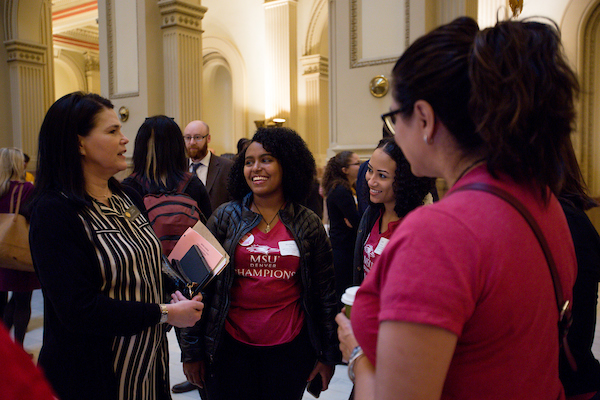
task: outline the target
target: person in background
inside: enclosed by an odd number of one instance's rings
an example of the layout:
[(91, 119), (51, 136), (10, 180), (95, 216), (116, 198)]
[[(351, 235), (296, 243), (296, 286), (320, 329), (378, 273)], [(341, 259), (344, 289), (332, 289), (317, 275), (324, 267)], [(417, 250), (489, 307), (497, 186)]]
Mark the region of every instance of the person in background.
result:
[(539, 225), (556, 262), (564, 299), (571, 300), (577, 267), (573, 244), (565, 216), (555, 194), (562, 190), (564, 157), (557, 151), (569, 141), (575, 115), (574, 97), (579, 85), (562, 52), (559, 35), (554, 26), (528, 20), (501, 22), (481, 32), (473, 19), (464, 16), (417, 39), (398, 60), (392, 72), (393, 84), (391, 111), (381, 116), (389, 125), (415, 176), (441, 177), (448, 183), (449, 191), (441, 201), (415, 210), (405, 217), (357, 293), (352, 310), (352, 329), (360, 346), (353, 349), (341, 344), (349, 364), (349, 375), (355, 378), (356, 398), (399, 399), (565, 399), (559, 376), (559, 314), (553, 282), (542, 248), (525, 219), (509, 203), (489, 192), (459, 189), (473, 182), (506, 190), (527, 208)]
[[(369, 190), (366, 195), (369, 205), (362, 216), (358, 230), (354, 253), (353, 285), (360, 285), (385, 248), (390, 238), (402, 220), (410, 211), (424, 204), (432, 204), (432, 197), (430, 191), (435, 179), (422, 177), (418, 178), (411, 173), (409, 164), (401, 150), (395, 142), (393, 137), (386, 137), (380, 141), (367, 164), (366, 181)], [(343, 312), (335, 316), (339, 327), (340, 340), (351, 349), (359, 345), (353, 335), (350, 321)]]
[(35, 178), (34, 177), (30, 172), (26, 171), (28, 163), (29, 163), (30, 159), (30, 157), (25, 153), (23, 153), (24, 159), (24, 165), (25, 163), (24, 170), (25, 168), (24, 179), (27, 183), (28, 182), (34, 183)]
[(326, 200), (327, 213), (329, 221), (329, 235), (333, 251), (333, 259), (335, 274), (336, 297), (338, 305), (338, 309), (342, 307), (341, 296), (347, 287), (352, 285), (353, 268), (352, 264), (354, 247), (359, 220), (356, 200), (353, 187), (356, 181), (360, 162), (358, 154), (348, 151), (342, 151), (330, 159), (326, 165), (321, 183)]
[(237, 153), (235, 154), (239, 154), (242, 153), (245, 149), (251, 142), (251, 140), (247, 138), (243, 138), (239, 139), (236, 146), (237, 150)]
[(167, 329), (169, 324), (178, 327), (192, 326), (201, 318), (203, 307), (200, 295), (188, 301), (178, 292), (172, 295), (171, 304), (163, 304), (161, 264), (161, 245), (146, 217), (142, 200), (134, 190), (120, 185), (113, 175), (127, 168), (125, 153), (128, 140), (121, 131), (121, 124), (110, 101), (98, 95), (74, 92), (59, 99), (48, 109), (39, 133), (38, 166), (30, 224), (30, 244), (34, 266), (41, 284), (44, 298), (44, 337), (38, 361), (60, 400), (96, 399), (101, 400), (155, 400), (170, 399), (169, 384)]
[[(227, 185), (228, 177), (234, 161), (224, 157), (218, 157), (209, 150), (208, 145), (211, 139), (209, 127), (205, 122), (197, 120), (189, 123), (184, 130), (183, 135), (188, 155), (189, 172), (197, 175), (205, 186), (208, 192), (211, 203), (212, 211), (216, 210), (219, 206), (230, 200), (227, 190)], [(173, 393), (184, 393), (197, 389), (197, 387), (189, 382), (185, 381), (174, 385), (172, 389)]]
[[(186, 143), (179, 127), (173, 119), (163, 115), (157, 115), (146, 119), (140, 127), (136, 136), (133, 158), (133, 173), (121, 183), (134, 189), (143, 197), (149, 193), (157, 193), (163, 191), (176, 191), (183, 180), (189, 181), (183, 192), (195, 200), (202, 214), (200, 220), (204, 223), (212, 213), (211, 202), (205, 187), (196, 174), (188, 173), (188, 161), (186, 157)], [(196, 387), (187, 382), (173, 386), (173, 393), (181, 393), (196, 389)], [(184, 233), (179, 231), (172, 231), (173, 225), (168, 232), (177, 238)], [(164, 244), (162, 250), (166, 250)]]
[(416, 177), (410, 172), (410, 165), (401, 150), (395, 142), (393, 137), (388, 137), (381, 140), (368, 163), (366, 178), (369, 190), (368, 199), (369, 205), (360, 221), (354, 253), (354, 266), (353, 285), (360, 285), (387, 244), (391, 236), (402, 220), (409, 212), (422, 205), (432, 203), (431, 188), (434, 182), (434, 178)]
[(206, 225), (231, 257), (230, 264), (223, 273), (216, 277), (206, 293), (208, 311), (203, 326), (182, 330), (182, 354), (185, 374), (190, 382), (206, 388), (210, 399), (232, 400), (245, 399), (280, 400), (301, 400), (306, 384), (320, 374), (325, 391), (340, 357), (335, 324), (336, 304), (330, 244), (320, 218), (301, 204), (312, 182), (315, 171), (315, 161), (302, 138), (291, 129), (280, 128), (259, 128), (251, 142), (235, 161), (229, 180), (229, 189), (234, 200), (216, 209)]
[[(31, 300), (33, 290), (40, 288), (40, 284), (34, 272), (21, 271), (5, 268), (0, 265), (0, 317), (9, 331), (14, 325), (14, 340), (22, 346), (31, 315)], [(22, 181), (25, 166), (24, 155), (21, 150), (14, 148), (1, 148), (0, 153), (0, 213), (9, 213), (11, 201), (15, 204), (22, 189), (20, 213), (23, 214), (26, 209), (26, 205), (34, 189), (32, 183)], [(13, 293), (8, 301), (8, 292)]]
[(600, 279), (600, 237), (585, 212), (593, 207), (597, 207), (598, 203), (587, 194), (587, 188), (584, 181), (571, 142), (562, 148), (565, 159), (565, 183), (559, 195), (559, 199), (567, 220), (574, 243), (578, 266), (577, 275), (573, 289), (573, 303), (572, 322), (567, 337), (569, 347), (577, 365), (577, 371), (573, 370), (562, 351), (559, 366), (560, 377), (564, 387), (567, 399), (577, 400), (600, 399), (600, 364), (593, 354), (592, 349), (596, 325), (598, 283)]
[(157, 193), (163, 191), (175, 191), (183, 179), (190, 180), (184, 192), (197, 202), (205, 221), (212, 213), (211, 203), (206, 189), (198, 177), (189, 173), (185, 151), (185, 145), (180, 128), (174, 120), (164, 115), (158, 115), (146, 119), (140, 127), (136, 136), (133, 157), (133, 173), (121, 182), (135, 189), (142, 197), (149, 193)]
[(233, 164), (231, 160), (217, 156), (209, 151), (208, 147), (211, 137), (208, 125), (202, 121), (191, 121), (185, 128), (183, 134), (189, 158), (189, 172), (195, 173), (200, 179), (205, 186), (210, 198), (212, 209), (215, 210), (222, 204), (230, 200), (226, 187), (229, 173)]

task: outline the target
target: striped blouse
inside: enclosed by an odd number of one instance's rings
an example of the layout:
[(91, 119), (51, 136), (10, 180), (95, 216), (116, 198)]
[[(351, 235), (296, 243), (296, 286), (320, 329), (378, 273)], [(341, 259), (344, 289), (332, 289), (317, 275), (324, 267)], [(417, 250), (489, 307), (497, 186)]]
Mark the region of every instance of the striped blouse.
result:
[[(152, 303), (162, 303), (164, 299), (162, 288), (161, 263), (161, 245), (144, 214), (132, 212), (133, 202), (125, 195), (115, 194), (108, 199), (110, 207), (94, 200), (92, 208), (85, 208), (79, 215), (84, 224), (87, 233), (94, 246), (99, 261), (103, 282), (101, 293), (116, 300)], [(112, 344), (113, 366), (118, 383), (118, 398), (124, 400), (149, 400), (170, 399), (168, 375), (168, 347), (165, 332), (166, 325), (155, 325), (135, 335), (116, 337)]]

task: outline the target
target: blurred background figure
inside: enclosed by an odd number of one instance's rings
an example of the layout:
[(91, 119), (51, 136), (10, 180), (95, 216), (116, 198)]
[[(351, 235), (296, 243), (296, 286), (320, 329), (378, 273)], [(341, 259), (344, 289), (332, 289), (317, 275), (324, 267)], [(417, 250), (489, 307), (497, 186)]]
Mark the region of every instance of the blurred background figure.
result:
[[(8, 330), (14, 327), (14, 337), (16, 342), (22, 346), (31, 315), (31, 300), (33, 290), (40, 288), (40, 284), (34, 272), (27, 272), (4, 268), (0, 264), (0, 316)], [(35, 187), (29, 182), (23, 182), (22, 178), (25, 171), (25, 158), (21, 150), (14, 148), (1, 148), (0, 153), (0, 213), (9, 213), (11, 200), (16, 203), (19, 191), (22, 190), (20, 211), (22, 215)], [(8, 301), (8, 292), (13, 293)]]
[(352, 286), (353, 267), (352, 267), (354, 247), (359, 220), (354, 185), (356, 181), (360, 164), (358, 154), (348, 151), (343, 151), (330, 158), (325, 168), (321, 184), (325, 198), (329, 223), (329, 235), (332, 247), (335, 276), (336, 297), (339, 309), (342, 307), (341, 296), (347, 287)]
[(208, 125), (202, 121), (192, 121), (184, 129), (183, 135), (188, 155), (189, 172), (195, 173), (205, 186), (211, 202), (212, 209), (215, 210), (222, 204), (230, 200), (227, 190), (227, 181), (232, 164), (231, 160), (216, 155), (209, 151), (208, 145), (211, 139), (211, 135)]
[(30, 157), (25, 153), (23, 153), (25, 166), (25, 175), (24, 179), (27, 183), (28, 182), (34, 183), (34, 175), (27, 171), (27, 166), (30, 160)]

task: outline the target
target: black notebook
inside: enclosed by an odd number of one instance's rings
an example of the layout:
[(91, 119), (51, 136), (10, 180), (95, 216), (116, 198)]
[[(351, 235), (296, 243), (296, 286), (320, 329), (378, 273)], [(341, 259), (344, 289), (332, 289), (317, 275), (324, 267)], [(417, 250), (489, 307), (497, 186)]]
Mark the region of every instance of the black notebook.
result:
[(201, 292), (212, 279), (214, 275), (197, 245), (193, 245), (186, 253), (182, 259), (169, 261), (167, 257), (163, 256), (163, 263), (162, 272), (166, 275), (173, 286), (171, 290), (178, 290), (189, 299)]

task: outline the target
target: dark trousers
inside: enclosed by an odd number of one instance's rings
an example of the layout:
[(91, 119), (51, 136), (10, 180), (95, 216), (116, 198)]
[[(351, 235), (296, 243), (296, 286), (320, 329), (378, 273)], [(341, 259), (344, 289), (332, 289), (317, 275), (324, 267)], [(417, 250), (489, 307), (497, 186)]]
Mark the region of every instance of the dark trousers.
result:
[(209, 368), (206, 385), (209, 400), (301, 400), (309, 376), (316, 363), (316, 354), (310, 343), (306, 327), (292, 342), (275, 346), (251, 346), (235, 340), (229, 334), (225, 333), (215, 357), (215, 361)]

